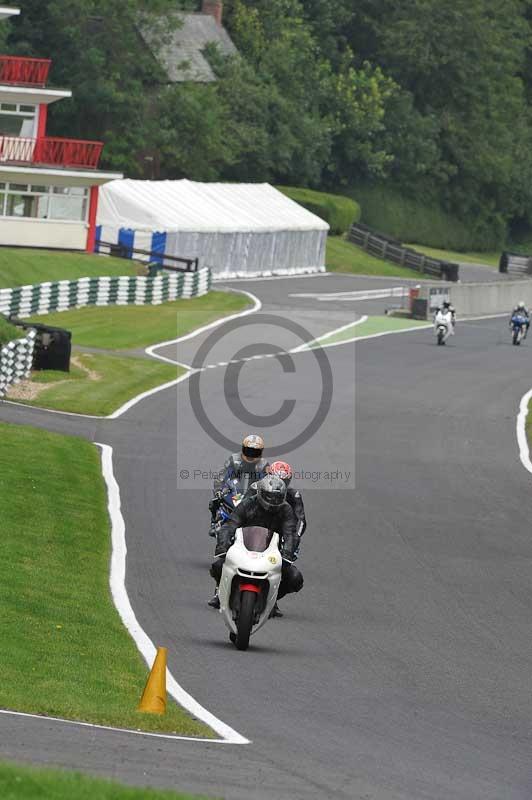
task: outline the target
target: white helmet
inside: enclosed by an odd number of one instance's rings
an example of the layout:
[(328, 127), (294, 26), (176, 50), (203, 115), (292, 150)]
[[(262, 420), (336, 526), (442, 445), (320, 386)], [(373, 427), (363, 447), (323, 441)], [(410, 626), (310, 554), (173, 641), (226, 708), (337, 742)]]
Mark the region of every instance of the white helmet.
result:
[(517, 305), (518, 309), (525, 309), (525, 303), (523, 301), (519, 301)]

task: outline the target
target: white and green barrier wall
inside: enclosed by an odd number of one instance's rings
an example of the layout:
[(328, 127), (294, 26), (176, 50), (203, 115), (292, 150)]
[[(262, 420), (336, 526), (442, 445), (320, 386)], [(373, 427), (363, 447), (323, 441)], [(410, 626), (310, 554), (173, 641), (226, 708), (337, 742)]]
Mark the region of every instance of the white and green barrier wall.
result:
[(102, 306), (111, 305), (154, 305), (181, 298), (189, 298), (205, 295), (211, 287), (211, 271), (205, 268), (194, 272), (186, 272), (171, 274), (165, 273), (152, 277), (132, 276), (83, 278), (71, 281), (67, 280), (24, 286), (11, 289), (0, 289), (0, 314), (19, 316), (27, 316), (48, 313), (92, 305)]
[(0, 352), (0, 398), (4, 396), (9, 386), (28, 376), (32, 368), (34, 347), (36, 334), (35, 330), (29, 330), (24, 338), (14, 340), (1, 347)]

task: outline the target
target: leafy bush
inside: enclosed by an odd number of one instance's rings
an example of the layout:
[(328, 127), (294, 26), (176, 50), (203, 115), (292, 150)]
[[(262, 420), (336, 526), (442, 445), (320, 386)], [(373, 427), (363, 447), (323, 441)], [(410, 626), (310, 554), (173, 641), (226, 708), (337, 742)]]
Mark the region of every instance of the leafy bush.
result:
[(361, 211), (359, 204), (351, 198), (339, 195), (325, 193), (304, 188), (277, 186), (276, 188), (291, 199), (298, 203), (328, 223), (331, 229), (330, 233), (339, 235), (345, 233), (353, 222), (360, 221)]
[(363, 210), (362, 221), (370, 227), (394, 237), (403, 242), (416, 243), (440, 249), (462, 252), (473, 251), (485, 252), (502, 248), (506, 233), (506, 226), (502, 220), (492, 218), (488, 220), (480, 214), (475, 220), (467, 220), (446, 212), (435, 200), (422, 195), (417, 198), (407, 196), (393, 185), (372, 185), (356, 186), (352, 190), (360, 200)]

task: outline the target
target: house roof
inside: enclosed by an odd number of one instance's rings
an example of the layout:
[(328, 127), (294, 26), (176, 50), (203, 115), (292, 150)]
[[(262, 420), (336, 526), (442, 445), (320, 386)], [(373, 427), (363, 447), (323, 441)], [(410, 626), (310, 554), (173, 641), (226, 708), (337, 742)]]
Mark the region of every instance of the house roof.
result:
[(232, 55), (237, 53), (236, 48), (226, 30), (218, 24), (212, 15), (200, 13), (192, 13), (180, 15), (184, 24), (173, 33), (170, 41), (161, 43), (146, 26), (142, 27), (141, 34), (148, 44), (158, 62), (165, 70), (171, 82), (211, 82), (217, 80), (203, 52), (207, 45), (212, 43), (217, 44), (221, 52), (226, 55)]

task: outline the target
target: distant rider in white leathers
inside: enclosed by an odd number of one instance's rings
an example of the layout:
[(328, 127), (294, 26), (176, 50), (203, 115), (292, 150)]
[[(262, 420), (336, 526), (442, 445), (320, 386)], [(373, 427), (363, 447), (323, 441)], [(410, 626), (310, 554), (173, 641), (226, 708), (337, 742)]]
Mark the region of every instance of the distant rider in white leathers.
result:
[(456, 311), (449, 301), (445, 301), (440, 309), (436, 313), (434, 319), (434, 330), (437, 335), (438, 326), (442, 324), (446, 325), (447, 331), (443, 340), (445, 342), (450, 335), (454, 335), (455, 331)]

